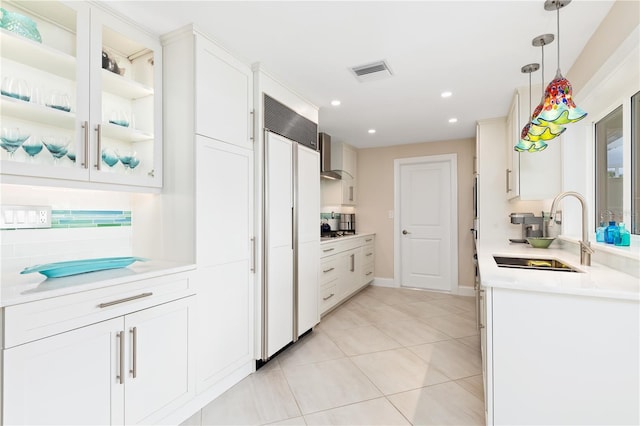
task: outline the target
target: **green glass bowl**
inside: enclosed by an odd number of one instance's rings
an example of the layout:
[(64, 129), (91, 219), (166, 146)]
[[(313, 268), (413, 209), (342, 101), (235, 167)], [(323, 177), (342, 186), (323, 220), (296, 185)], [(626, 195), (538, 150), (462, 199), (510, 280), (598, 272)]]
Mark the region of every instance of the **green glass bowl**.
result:
[(537, 248), (548, 248), (550, 245), (555, 239), (554, 237), (529, 237), (528, 236), (527, 241), (532, 247)]

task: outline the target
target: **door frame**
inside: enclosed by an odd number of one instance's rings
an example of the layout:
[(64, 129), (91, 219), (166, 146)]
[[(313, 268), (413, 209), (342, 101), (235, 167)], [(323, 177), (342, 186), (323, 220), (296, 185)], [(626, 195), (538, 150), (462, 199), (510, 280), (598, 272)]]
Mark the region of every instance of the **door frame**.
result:
[(424, 163), (448, 162), (450, 166), (451, 198), (450, 207), (451, 239), (450, 243), (451, 251), (451, 269), (450, 274), (452, 281), (451, 294), (457, 294), (459, 290), (458, 274), (458, 208), (457, 153), (394, 159), (394, 223), (393, 227), (394, 241), (394, 286), (400, 288), (401, 286), (401, 255), (400, 192), (400, 168), (405, 165)]

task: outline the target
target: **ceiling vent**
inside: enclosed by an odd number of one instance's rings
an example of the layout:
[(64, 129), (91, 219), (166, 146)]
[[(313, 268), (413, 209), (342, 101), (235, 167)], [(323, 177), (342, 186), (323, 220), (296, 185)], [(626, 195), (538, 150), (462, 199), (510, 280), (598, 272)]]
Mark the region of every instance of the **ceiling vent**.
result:
[(384, 79), (392, 76), (391, 70), (386, 62), (383, 60), (377, 62), (359, 66), (350, 68), (357, 79), (361, 82)]

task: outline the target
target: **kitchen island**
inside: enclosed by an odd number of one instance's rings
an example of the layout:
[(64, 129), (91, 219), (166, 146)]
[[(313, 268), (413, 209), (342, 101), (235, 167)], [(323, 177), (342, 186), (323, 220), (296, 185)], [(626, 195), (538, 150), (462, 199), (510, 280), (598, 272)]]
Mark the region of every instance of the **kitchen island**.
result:
[[(638, 278), (595, 263), (590, 266), (580, 265), (578, 256), (559, 248), (536, 249), (524, 244), (512, 244), (500, 241), (481, 241), (477, 245), (480, 280), (480, 317), (487, 424), (638, 424), (640, 420), (640, 283)], [(498, 267), (493, 255), (538, 260), (557, 259), (578, 272)]]

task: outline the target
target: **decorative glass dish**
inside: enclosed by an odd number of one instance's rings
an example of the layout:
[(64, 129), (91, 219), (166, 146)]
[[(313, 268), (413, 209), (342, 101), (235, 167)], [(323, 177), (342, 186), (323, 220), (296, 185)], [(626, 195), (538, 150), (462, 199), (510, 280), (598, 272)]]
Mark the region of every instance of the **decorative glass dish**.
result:
[(113, 257), (109, 258), (100, 258), (71, 261), (66, 261), (27, 267), (20, 274), (25, 274), (37, 272), (50, 278), (62, 277), (103, 270), (123, 268), (137, 261), (147, 261), (148, 259), (137, 257)]
[(10, 12), (3, 8), (0, 8), (0, 13), (2, 13), (2, 17), (0, 21), (0, 27), (26, 38), (41, 43), (42, 41), (41, 36), (34, 21), (26, 16), (14, 12)]

